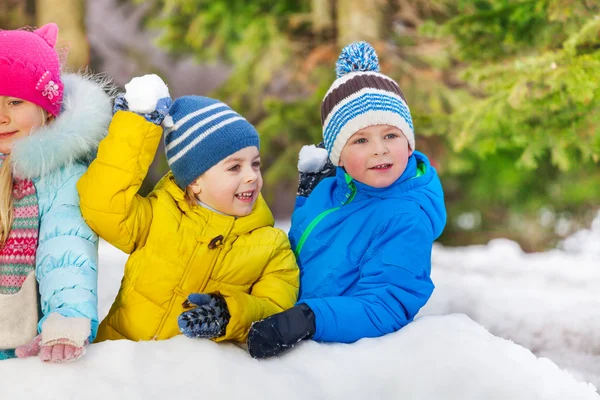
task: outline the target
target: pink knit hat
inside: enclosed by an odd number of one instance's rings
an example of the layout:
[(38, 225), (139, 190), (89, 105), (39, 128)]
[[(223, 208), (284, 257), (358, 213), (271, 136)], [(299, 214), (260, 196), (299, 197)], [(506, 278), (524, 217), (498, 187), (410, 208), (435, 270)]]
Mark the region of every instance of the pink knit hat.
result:
[(49, 23), (32, 32), (23, 30), (0, 30), (0, 96), (10, 96), (29, 101), (41, 107), (56, 117), (60, 112), (64, 86), (60, 78), (60, 64), (58, 55), (54, 48), (58, 34), (57, 24)]

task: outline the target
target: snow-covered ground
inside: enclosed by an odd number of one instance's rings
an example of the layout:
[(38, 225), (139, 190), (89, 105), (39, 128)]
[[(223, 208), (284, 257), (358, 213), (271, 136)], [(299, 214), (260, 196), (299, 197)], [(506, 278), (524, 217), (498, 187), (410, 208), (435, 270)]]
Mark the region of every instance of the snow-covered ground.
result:
[[(437, 287), (433, 297), (415, 321), (398, 332), (379, 339), (364, 339), (352, 345), (307, 343), (277, 359), (258, 361), (251, 359), (243, 349), (234, 345), (179, 337), (163, 342), (105, 342), (91, 346), (83, 359), (73, 364), (45, 365), (36, 359), (0, 361), (0, 399), (156, 399), (160, 398), (261, 399), (390, 399), (447, 400), (504, 399), (509, 400), (554, 399), (600, 399), (592, 383), (600, 388), (600, 334), (600, 272), (600, 216), (591, 230), (580, 232), (564, 242), (561, 249), (539, 254), (525, 254), (512, 242), (497, 239), (487, 245), (458, 248), (434, 247), (433, 277)], [(118, 289), (126, 256), (104, 242), (100, 245), (101, 263), (99, 288), (100, 314), (105, 316)]]
[(450, 248), (436, 247), (433, 256), (432, 277), (437, 286), (434, 295), (419, 315), (458, 313), (464, 313), (494, 334), (511, 340), (529, 349), (539, 356), (549, 358), (579, 379), (591, 382), (600, 389), (600, 212), (589, 230), (580, 231), (563, 242), (559, 249), (543, 253), (525, 254), (516, 243), (506, 240), (493, 240), (485, 246), (473, 246), (462, 248)]

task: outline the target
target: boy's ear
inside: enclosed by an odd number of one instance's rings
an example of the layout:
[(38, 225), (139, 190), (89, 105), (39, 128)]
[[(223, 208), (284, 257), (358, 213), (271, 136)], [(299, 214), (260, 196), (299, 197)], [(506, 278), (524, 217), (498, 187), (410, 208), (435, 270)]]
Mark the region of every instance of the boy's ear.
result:
[(195, 196), (201, 195), (200, 194), (202, 190), (202, 181), (201, 177), (197, 177), (191, 184), (190, 182), (189, 188), (191, 189)]

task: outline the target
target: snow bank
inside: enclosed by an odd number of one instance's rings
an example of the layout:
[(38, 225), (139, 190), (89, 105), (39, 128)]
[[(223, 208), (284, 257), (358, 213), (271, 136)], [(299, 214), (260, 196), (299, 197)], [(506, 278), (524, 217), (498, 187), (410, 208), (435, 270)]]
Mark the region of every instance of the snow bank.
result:
[(559, 247), (570, 253), (589, 254), (587, 255), (600, 257), (600, 210), (591, 225), (590, 229), (585, 229), (577, 232), (564, 240)]
[[(437, 288), (430, 302), (415, 322), (396, 333), (377, 339), (364, 339), (352, 345), (307, 343), (279, 358), (262, 361), (252, 360), (243, 349), (234, 345), (180, 337), (160, 342), (108, 342), (92, 345), (83, 359), (73, 364), (47, 365), (35, 359), (0, 361), (0, 397), (8, 399), (140, 399), (187, 398), (302, 399), (342, 399), (463, 400), (600, 399), (593, 385), (576, 381), (600, 382), (600, 334), (599, 305), (600, 263), (594, 249), (600, 232), (591, 229), (576, 246), (565, 244), (564, 249), (527, 256), (512, 241), (496, 240), (487, 245), (462, 248), (435, 247), (433, 257), (433, 275)], [(119, 287), (126, 255), (103, 242), (100, 246), (101, 262), (99, 288), (100, 316), (105, 316)], [(493, 335), (470, 317), (496, 334), (511, 339), (552, 360), (537, 357), (524, 347)], [(562, 371), (553, 361), (571, 372)]]
[(437, 287), (431, 299), (419, 315), (459, 313), (464, 313), (488, 329), (491, 333), (511, 340), (532, 350), (536, 355), (548, 357), (579, 379), (589, 381), (600, 387), (600, 214), (594, 222), (591, 229), (579, 232), (567, 239), (558, 249), (543, 253), (525, 254), (516, 243), (502, 239), (494, 240), (484, 246), (474, 246), (459, 248), (447, 248), (436, 246), (433, 253), (432, 277)]
[[(489, 400), (500, 399), (521, 400), (544, 399), (569, 400), (599, 399), (593, 386), (578, 382), (547, 359), (539, 359), (526, 349), (494, 336), (464, 315), (455, 315), (423, 317), (399, 332), (377, 339), (364, 339), (353, 345), (304, 343), (297, 349), (277, 359), (258, 361), (251, 359), (244, 350), (231, 344), (219, 345), (207, 340), (194, 340), (178, 337), (168, 341), (131, 343), (126, 341), (105, 342), (91, 346), (86, 357), (76, 363), (61, 365), (45, 365), (34, 359), (5, 361), (0, 363), (3, 399), (67, 399), (71, 398), (108, 399), (218, 398), (280, 399), (402, 399)], [(29, 381), (35, 376), (35, 385)]]

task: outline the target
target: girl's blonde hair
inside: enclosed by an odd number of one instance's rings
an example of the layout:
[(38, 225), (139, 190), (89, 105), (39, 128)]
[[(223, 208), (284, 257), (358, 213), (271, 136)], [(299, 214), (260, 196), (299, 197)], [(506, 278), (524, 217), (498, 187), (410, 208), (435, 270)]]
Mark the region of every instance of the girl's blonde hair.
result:
[(7, 155), (2, 166), (0, 168), (0, 247), (4, 244), (10, 231), (13, 220), (13, 179), (10, 155)]
[[(0, 169), (0, 247), (2, 247), (7, 239), (10, 232), (13, 221), (13, 175), (10, 155), (7, 155)], [(48, 113), (42, 108), (38, 106), (42, 119), (42, 123), (41, 127), (43, 127), (48, 119)]]

